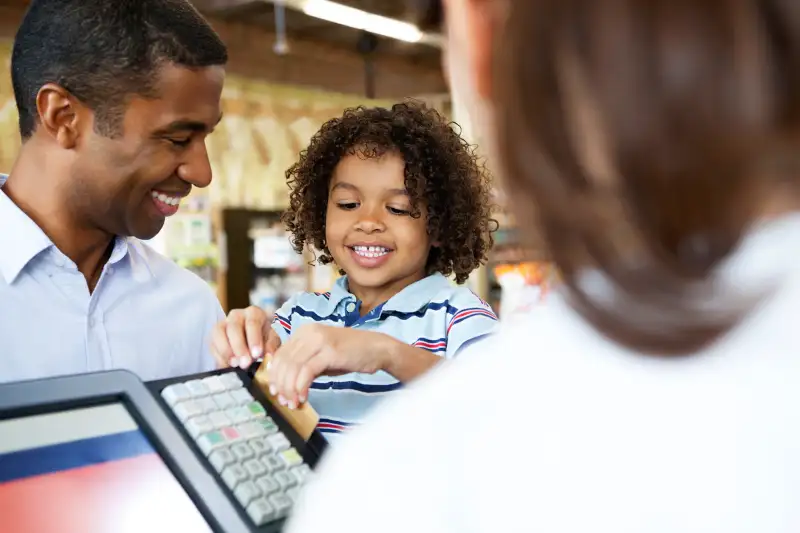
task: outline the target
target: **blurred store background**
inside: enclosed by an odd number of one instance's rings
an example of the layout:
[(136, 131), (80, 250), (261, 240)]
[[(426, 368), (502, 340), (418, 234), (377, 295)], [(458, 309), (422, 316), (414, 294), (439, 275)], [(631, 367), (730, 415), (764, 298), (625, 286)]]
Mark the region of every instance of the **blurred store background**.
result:
[[(284, 173), (324, 121), (355, 105), (389, 105), (407, 96), (423, 100), (458, 123), (466, 137), (480, 146), (480, 138), (473, 132), (456, 95), (450, 92), (441, 72), (439, 36), (422, 33), (405, 20), (404, 3), (398, 0), (194, 0), (196, 5), (208, 18), (230, 48), (229, 75), (223, 97), (224, 120), (207, 142), (214, 173), (212, 187), (195, 191), (152, 244), (164, 254), (193, 271), (215, 287), (225, 310), (255, 304), (274, 311), (291, 294), (301, 290), (328, 291), (337, 274), (331, 267), (310, 266), (311, 254), (302, 257), (295, 254), (278, 219), (288, 200)], [(472, 289), (502, 314), (541, 303), (556, 277), (540, 247), (526, 248), (519, 242), (513, 221), (501, 211), (498, 215), (501, 224), (489, 264), (470, 279)], [(4, 0), (0, 13), (0, 171), (9, 171), (19, 144), (17, 117), (9, 75), (9, 58), (13, 37), (28, 1)]]

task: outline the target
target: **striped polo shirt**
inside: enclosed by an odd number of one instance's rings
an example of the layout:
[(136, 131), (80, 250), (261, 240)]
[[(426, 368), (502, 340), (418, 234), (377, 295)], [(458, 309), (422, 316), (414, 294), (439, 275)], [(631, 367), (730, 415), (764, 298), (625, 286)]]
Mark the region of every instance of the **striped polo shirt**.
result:
[[(338, 279), (331, 291), (326, 293), (301, 293), (292, 297), (277, 311), (272, 325), (284, 343), (293, 331), (304, 324), (317, 323), (333, 326), (355, 328), (387, 334), (403, 342), (429, 351), (447, 359), (453, 358), (467, 345), (493, 332), (497, 323), (497, 318), (491, 307), (467, 288), (455, 286), (441, 274), (433, 274), (407, 287), (387, 301), (362, 317), (360, 313), (360, 302), (347, 288), (347, 277)], [(360, 422), (370, 408), (385, 395), (401, 387), (401, 383), (388, 373), (382, 371), (375, 374), (351, 373), (334, 377), (323, 376), (314, 381), (309, 392), (309, 402), (320, 415), (319, 429), (331, 440), (349, 427)]]

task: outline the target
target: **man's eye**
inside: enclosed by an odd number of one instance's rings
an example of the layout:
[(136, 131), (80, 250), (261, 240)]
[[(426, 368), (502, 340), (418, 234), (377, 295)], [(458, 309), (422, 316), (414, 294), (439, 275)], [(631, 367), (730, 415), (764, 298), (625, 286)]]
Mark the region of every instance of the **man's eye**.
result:
[(169, 142), (178, 147), (187, 147), (191, 142), (191, 137), (184, 139), (168, 139)]
[(355, 209), (358, 207), (358, 203), (354, 202), (340, 202), (336, 205), (341, 209), (348, 211)]

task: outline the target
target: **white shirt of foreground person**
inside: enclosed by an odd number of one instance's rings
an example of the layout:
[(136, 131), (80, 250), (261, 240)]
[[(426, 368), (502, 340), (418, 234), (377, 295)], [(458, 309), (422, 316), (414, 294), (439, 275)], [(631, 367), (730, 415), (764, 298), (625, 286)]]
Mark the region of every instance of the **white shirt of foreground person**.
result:
[(750, 239), (730, 268), (733, 282), (753, 286), (773, 279), (777, 290), (733, 332), (705, 352), (684, 358), (656, 359), (630, 353), (600, 336), (562, 302), (554, 299), (489, 340), (472, 346), (460, 361), (440, 367), (387, 402), (332, 450), (300, 501), (288, 528), (289, 533), (334, 532), (607, 533), (795, 533), (800, 531), (800, 357), (797, 343), (800, 319), (800, 214), (770, 224)]
[[(214, 369), (208, 345), (211, 329), (224, 315), (215, 294), (199, 277), (179, 267), (134, 238), (119, 238), (94, 292), (90, 296), (85, 279), (71, 260), (58, 250), (38, 226), (0, 190), (0, 383), (14, 381), (113, 369), (129, 369), (146, 381)], [(5, 179), (0, 175), (0, 188)]]

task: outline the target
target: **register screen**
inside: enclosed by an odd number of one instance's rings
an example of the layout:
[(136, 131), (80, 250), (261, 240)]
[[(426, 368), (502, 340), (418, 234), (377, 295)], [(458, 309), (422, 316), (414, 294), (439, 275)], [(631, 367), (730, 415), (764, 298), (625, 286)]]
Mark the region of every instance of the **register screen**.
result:
[(142, 432), (123, 404), (118, 403), (0, 421), (0, 510), (0, 530), (6, 532), (47, 533), (88, 533), (168, 531), (207, 532), (211, 531), (203, 517)]

